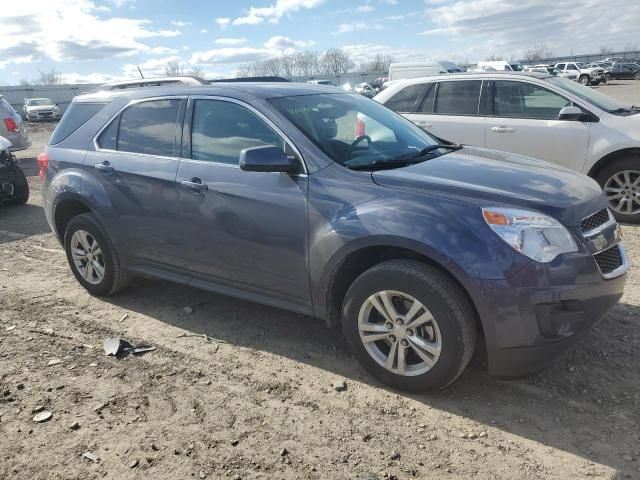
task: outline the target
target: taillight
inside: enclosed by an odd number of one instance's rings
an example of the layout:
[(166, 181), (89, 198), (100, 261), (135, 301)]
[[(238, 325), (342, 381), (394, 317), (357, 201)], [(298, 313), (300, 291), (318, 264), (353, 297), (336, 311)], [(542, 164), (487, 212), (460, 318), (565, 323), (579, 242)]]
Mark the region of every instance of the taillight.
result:
[(37, 162), (39, 167), (39, 176), (42, 182), (43, 179), (44, 181), (44, 177), (49, 164), (49, 158), (47, 152), (43, 152), (39, 154), (37, 158)]
[(364, 121), (360, 118), (356, 117), (355, 130), (355, 138), (365, 135), (365, 125)]
[(11, 132), (19, 132), (19, 127), (15, 119), (10, 117), (8, 117), (3, 119), (7, 130)]

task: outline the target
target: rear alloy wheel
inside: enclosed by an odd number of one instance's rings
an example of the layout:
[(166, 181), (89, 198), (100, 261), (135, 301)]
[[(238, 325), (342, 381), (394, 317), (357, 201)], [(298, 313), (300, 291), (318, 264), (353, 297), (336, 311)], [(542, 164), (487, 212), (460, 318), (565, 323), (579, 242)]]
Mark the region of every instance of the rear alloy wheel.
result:
[(74, 275), (80, 284), (92, 294), (101, 296), (110, 295), (119, 291), (126, 287), (130, 281), (130, 275), (107, 233), (92, 213), (85, 213), (71, 219), (65, 229), (64, 244), (68, 262)]
[(404, 260), (394, 260), (381, 263), (366, 271), (356, 279), (346, 293), (342, 314), (342, 327), (345, 338), (356, 358), (370, 373), (384, 383), (394, 388), (416, 392), (441, 389), (453, 382), (462, 372), (473, 355), (477, 336), (475, 314), (467, 298), (457, 285), (443, 273), (433, 267), (416, 261)]
[(600, 170), (595, 178), (602, 188), (607, 198), (611, 210), (618, 221), (628, 223), (640, 223), (640, 155), (637, 155), (615, 161)]

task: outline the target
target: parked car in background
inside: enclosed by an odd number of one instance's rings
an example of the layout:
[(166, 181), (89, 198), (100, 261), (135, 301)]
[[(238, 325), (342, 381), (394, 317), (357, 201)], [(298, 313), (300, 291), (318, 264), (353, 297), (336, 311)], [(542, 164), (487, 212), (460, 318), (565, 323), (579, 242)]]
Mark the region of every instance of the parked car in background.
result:
[(559, 76), (570, 80), (577, 81), (579, 76), (575, 73), (567, 72), (561, 72), (552, 65), (544, 64), (532, 65), (534, 66), (525, 67), (525, 72), (533, 72)]
[(524, 66), (520, 62), (514, 61), (482, 61), (484, 62), (479, 62), (474, 71), (524, 71)]
[(391, 63), (389, 70), (389, 76), (386, 84), (397, 80), (427, 76), (448, 73), (445, 67), (438, 62), (415, 62), (411, 63)]
[(174, 77), (163, 77), (140, 79), (135, 79), (123, 81), (104, 83), (94, 90), (97, 91), (107, 91), (122, 90), (134, 88), (141, 88), (153, 86), (187, 85), (207, 85), (209, 82), (201, 78), (189, 76), (178, 76)]
[[(537, 73), (513, 73), (487, 72), (415, 79), (399, 82), (382, 91), (374, 99), (403, 115), (434, 135), (452, 142), (486, 147), (546, 160), (589, 175), (603, 188), (609, 200), (609, 205), (618, 220), (640, 224), (640, 109), (619, 102), (597, 91), (566, 79)], [(365, 131), (374, 139), (374, 132)]]
[(599, 68), (603, 70), (605, 78), (605, 82), (611, 79), (612, 78), (611, 73), (612, 64), (607, 63), (603, 62), (594, 62), (586, 64), (585, 63), (585, 68)]
[(453, 62), (444, 60), (439, 60), (438, 63), (449, 73), (460, 73), (464, 71), (460, 66)]
[[(291, 83), (171, 87), (77, 97), (56, 129), (45, 152), (39, 156), (46, 218), (65, 249), (70, 267), (78, 282), (93, 295), (110, 295), (126, 287), (133, 273), (149, 275), (319, 317), (334, 325), (339, 324), (356, 358), (379, 380), (395, 388), (417, 391), (445, 388), (463, 372), (480, 340), (486, 347), (490, 372), (505, 377), (537, 372), (589, 330), (622, 295), (628, 266), (615, 221), (609, 219), (606, 199), (594, 181), (565, 169), (504, 153), (445, 144), (382, 105), (332, 87)], [(354, 120), (364, 118), (384, 133), (382, 141), (354, 132)]]
[(374, 80), (374, 81), (370, 82), (370, 84), (375, 91), (377, 93), (383, 89), (384, 88), (384, 84), (388, 81), (388, 77), (379, 77)]
[(11, 104), (0, 94), (0, 136), (5, 138), (11, 143), (10, 150), (15, 151), (23, 150), (29, 148), (32, 143), (24, 125), (22, 117), (18, 114)]
[(640, 80), (640, 67), (634, 64), (628, 63), (616, 63), (612, 65), (610, 72), (610, 78), (618, 80), (627, 79), (631, 79)]
[(27, 121), (48, 120), (57, 120), (61, 118), (62, 114), (61, 110), (50, 98), (33, 98), (24, 100), (23, 113)]
[(377, 93), (371, 85), (365, 82), (358, 84), (353, 88), (354, 92), (365, 96), (369, 98), (372, 98)]
[(602, 82), (606, 81), (604, 69), (600, 68), (588, 68), (585, 64), (578, 62), (564, 62), (560, 63), (556, 63), (555, 68), (564, 73), (577, 74), (578, 76), (578, 82), (584, 85), (597, 85)]
[(25, 175), (12, 152), (12, 143), (4, 137), (0, 136), (0, 206), (13, 206), (22, 205), (28, 201), (29, 195), (29, 186)]

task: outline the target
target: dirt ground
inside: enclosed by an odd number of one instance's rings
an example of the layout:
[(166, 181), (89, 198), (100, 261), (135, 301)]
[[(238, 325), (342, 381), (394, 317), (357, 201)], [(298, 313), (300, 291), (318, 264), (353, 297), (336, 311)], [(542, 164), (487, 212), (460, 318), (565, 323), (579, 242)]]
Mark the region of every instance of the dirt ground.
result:
[[(35, 158), (49, 137), (51, 128), (32, 125), (34, 148), (20, 154), (33, 192), (27, 206), (0, 209), (0, 479), (186, 479), (190, 478), (277, 479), (392, 479), (396, 478), (499, 479), (640, 478), (640, 271), (631, 269), (624, 298), (590, 334), (545, 371), (527, 379), (506, 382), (491, 378), (478, 364), (471, 367), (445, 392), (427, 395), (411, 395), (384, 388), (364, 372), (347, 351), (339, 331), (326, 329), (318, 320), (161, 281), (139, 278), (124, 293), (108, 299), (91, 298), (72, 277), (62, 250), (45, 222)], [(105, 337), (119, 335), (133, 343), (155, 345), (158, 349), (140, 356), (106, 357), (102, 348)], [(624, 226), (624, 242), (633, 265), (640, 264), (640, 227)], [(34, 423), (36, 410), (52, 412), (50, 421)], [(639, 81), (630, 95), (640, 101)], [(337, 391), (332, 385), (345, 381), (347, 390)], [(206, 333), (210, 338), (183, 335)]]

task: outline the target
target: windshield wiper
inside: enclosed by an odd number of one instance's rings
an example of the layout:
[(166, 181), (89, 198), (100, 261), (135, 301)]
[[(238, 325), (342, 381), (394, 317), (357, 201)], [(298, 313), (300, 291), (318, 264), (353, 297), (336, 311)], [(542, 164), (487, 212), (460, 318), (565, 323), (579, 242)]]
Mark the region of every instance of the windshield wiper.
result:
[(436, 144), (434, 145), (430, 145), (424, 148), (418, 152), (414, 154), (404, 158), (404, 159), (411, 160), (425, 156), (434, 151), (440, 149), (446, 149), (452, 151), (456, 151), (462, 148), (462, 145), (452, 144)]
[(613, 114), (618, 113), (626, 113), (635, 112), (640, 110), (640, 107), (635, 105), (631, 105), (631, 107), (623, 107), (615, 109), (610, 110), (607, 112)]
[(425, 161), (426, 159), (420, 161), (420, 157), (424, 157), (438, 149), (446, 149), (451, 151), (455, 151), (461, 149), (462, 145), (450, 144), (437, 144), (435, 145), (430, 145), (411, 155), (407, 156), (390, 159), (376, 160), (371, 163), (362, 165), (352, 165), (354, 166), (344, 165), (348, 168), (354, 170), (372, 170), (392, 168), (397, 168), (419, 163)]

